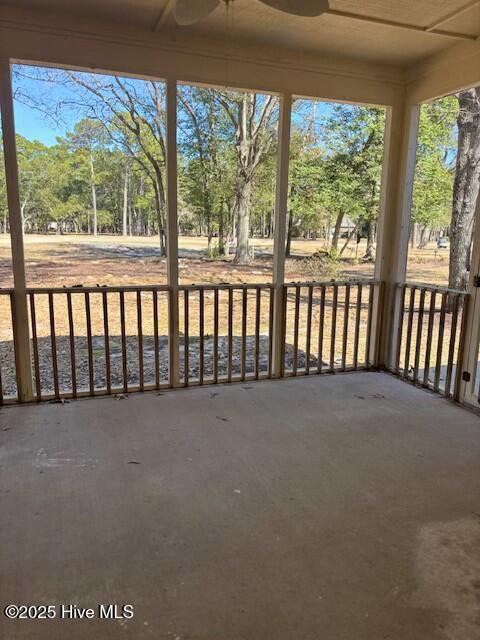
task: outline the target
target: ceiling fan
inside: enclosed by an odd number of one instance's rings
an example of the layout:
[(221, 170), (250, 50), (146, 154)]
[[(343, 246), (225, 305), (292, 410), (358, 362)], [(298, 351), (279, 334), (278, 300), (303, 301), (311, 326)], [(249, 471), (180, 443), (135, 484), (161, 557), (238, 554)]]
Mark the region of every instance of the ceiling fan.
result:
[[(234, 0), (176, 0), (174, 13), (176, 22), (182, 26), (192, 25), (206, 17), (211, 13), (223, 2), (228, 5)], [(313, 17), (318, 16), (326, 12), (329, 8), (329, 0), (260, 0), (260, 2), (280, 11), (291, 14), (306, 17)]]

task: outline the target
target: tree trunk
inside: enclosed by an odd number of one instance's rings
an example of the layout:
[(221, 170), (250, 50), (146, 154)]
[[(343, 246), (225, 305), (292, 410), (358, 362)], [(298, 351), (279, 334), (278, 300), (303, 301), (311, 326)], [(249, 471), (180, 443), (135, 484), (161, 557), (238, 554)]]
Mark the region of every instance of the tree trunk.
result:
[(160, 257), (166, 257), (166, 250), (164, 228), (163, 222), (164, 220), (164, 216), (163, 214), (165, 203), (163, 187), (161, 180), (161, 176), (156, 176), (159, 179), (153, 180), (153, 184), (155, 193), (155, 200), (158, 224), (158, 230), (160, 250)]
[(237, 244), (234, 262), (238, 264), (245, 265), (250, 262), (249, 247), (249, 234), (250, 212), (252, 185), (251, 181), (245, 175), (240, 175), (237, 184), (236, 199), (237, 221), (236, 229), (237, 233)]
[(22, 203), (21, 206), (21, 217), (22, 233), (24, 236), (25, 232), (25, 211), (26, 203)]
[(428, 239), (428, 230), (426, 226), (425, 225), (421, 228), (420, 233), (420, 237), (418, 243), (418, 248), (421, 249), (425, 249), (427, 245)]
[(412, 249), (416, 248), (417, 244), (418, 227), (417, 223), (412, 222), (411, 226), (410, 235), (410, 244)]
[(95, 181), (95, 176), (93, 159), (93, 155), (90, 153), (90, 161), (91, 181), (92, 199), (93, 221), (93, 232), (94, 236), (97, 236), (97, 199)]
[(291, 255), (291, 244), (292, 234), (293, 218), (292, 211), (289, 211), (288, 220), (287, 235), (285, 253), (285, 257), (289, 258)]
[(476, 205), (479, 193), (480, 161), (480, 89), (469, 89), (458, 94), (459, 105), (460, 109), (457, 121), (458, 125), (458, 149), (453, 194), (452, 218), (450, 236), (449, 287), (454, 289), (463, 290), (467, 288), (471, 241)]
[(340, 236), (342, 223), (343, 221), (344, 215), (345, 214), (342, 213), (338, 214), (337, 219), (335, 225), (334, 232), (332, 237), (331, 248), (333, 250), (338, 250), (338, 244)]
[(125, 164), (125, 177), (124, 181), (123, 204), (122, 229), (122, 233), (123, 237), (127, 237), (128, 231), (128, 203), (129, 181), (129, 164), (128, 159)]
[(363, 258), (364, 261), (374, 261), (375, 257), (374, 245), (375, 241), (375, 224), (371, 220), (368, 224), (367, 239), (367, 245), (364, 257)]
[(224, 203), (222, 203), (220, 208), (219, 215), (219, 219), (218, 246), (219, 256), (226, 256), (225, 245), (225, 240), (224, 236), (225, 232), (224, 221)]
[(353, 237), (356, 233), (358, 228), (357, 224), (351, 231), (348, 235), (345, 243), (340, 251), (339, 256), (342, 256), (349, 244)]

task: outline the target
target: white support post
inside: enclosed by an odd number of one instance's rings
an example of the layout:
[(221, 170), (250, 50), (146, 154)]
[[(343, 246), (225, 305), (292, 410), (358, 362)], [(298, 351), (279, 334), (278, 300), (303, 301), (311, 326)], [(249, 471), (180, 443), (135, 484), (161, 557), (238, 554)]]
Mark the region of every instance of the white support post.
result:
[(12, 261), (14, 281), (14, 299), (13, 320), (16, 373), (18, 392), (18, 398), (21, 403), (33, 399), (28, 307), (26, 291), (26, 280), (24, 254), (23, 228), (20, 203), (15, 133), (14, 116), (10, 63), (8, 59), (0, 59), (0, 104), (3, 140), (6, 182), (11, 240)]
[(378, 227), (377, 252), (375, 270), (375, 279), (384, 282), (383, 313), (377, 313), (373, 316), (379, 320), (374, 330), (373, 343), (378, 345), (378, 366), (392, 369), (395, 357), (399, 315), (398, 298), (395, 294), (395, 285), (405, 280), (416, 155), (420, 105), (407, 105), (403, 103), (387, 110), (380, 216)]
[[(465, 334), (460, 343), (461, 352), (458, 361), (461, 365), (460, 378), (460, 383), (458, 391), (458, 400), (477, 406), (479, 401), (478, 390), (475, 386), (478, 372), (478, 361), (480, 337), (480, 289), (475, 286), (475, 280), (480, 274), (480, 224), (478, 223), (480, 214), (480, 197), (478, 197), (476, 206), (474, 232), (472, 243), (472, 249), (470, 275), (468, 291), (471, 296), (467, 308), (465, 322), (461, 322), (465, 328)], [(463, 375), (464, 371), (468, 375), (465, 379)]]
[(169, 290), (169, 376), (170, 384), (175, 387), (180, 385), (179, 376), (179, 300), (178, 277), (178, 233), (177, 210), (177, 85), (175, 80), (167, 80), (166, 103), (166, 211), (167, 279)]
[(285, 260), (286, 229), (288, 194), (291, 116), (292, 102), (292, 95), (285, 94), (280, 97), (280, 110), (278, 132), (276, 192), (274, 227), (273, 270), (273, 290), (274, 300), (273, 333), (272, 377), (279, 377), (283, 376), (284, 326), (285, 321), (284, 312), (284, 282)]

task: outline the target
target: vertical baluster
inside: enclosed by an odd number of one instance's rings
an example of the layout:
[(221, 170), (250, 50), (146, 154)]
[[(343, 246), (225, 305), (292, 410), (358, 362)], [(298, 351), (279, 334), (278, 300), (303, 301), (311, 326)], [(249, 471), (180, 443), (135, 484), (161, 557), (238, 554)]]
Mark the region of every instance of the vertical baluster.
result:
[(323, 352), (324, 332), (325, 310), (325, 305), (326, 289), (325, 285), (321, 285), (321, 295), (320, 302), (319, 323), (318, 346), (318, 353), (317, 372), (322, 374), (323, 364)]
[(430, 300), (428, 320), (427, 337), (425, 359), (424, 365), (423, 386), (428, 387), (429, 374), (430, 368), (430, 363), (432, 343), (432, 337), (435, 314), (436, 294), (434, 289), (430, 294)]
[(447, 293), (443, 291), (442, 295), (439, 324), (439, 330), (437, 343), (436, 364), (435, 368), (434, 387), (434, 391), (438, 392), (439, 388), (442, 362), (443, 345), (446, 311), (447, 297)]
[[(2, 372), (2, 368), (0, 364), (0, 405), (1, 407), (4, 403), (3, 379)], [(14, 293), (10, 292), (7, 296), (10, 304), (10, 312), (12, 320), (12, 329), (13, 327), (14, 317), (12, 304), (13, 300)], [(40, 400), (40, 397), (38, 393), (38, 382), (37, 384), (37, 400)], [(5, 295), (1, 299), (3, 302), (5, 299)], [(37, 380), (37, 373), (36, 378)]]
[(358, 367), (359, 339), (360, 341), (360, 328), (362, 305), (362, 285), (360, 282), (357, 286), (356, 314), (355, 319), (354, 349), (353, 358), (353, 367), (356, 371)]
[(15, 308), (15, 295), (12, 291), (9, 297), (10, 305), (11, 319), (11, 323), (13, 335), (13, 342), (15, 365), (15, 373), (17, 389), (17, 398), (18, 402), (22, 402), (21, 401), (19, 390), (21, 387), (20, 371), (19, 358), (20, 355), (17, 350), (17, 346), (16, 333), (17, 329), (16, 320), (17, 316)]
[(400, 315), (399, 319), (397, 335), (396, 351), (395, 360), (395, 373), (399, 376), (400, 368), (401, 348), (402, 344), (403, 332), (404, 319), (405, 311), (405, 304), (406, 286), (401, 286), (399, 296), (400, 297), (398, 310)]
[(299, 334), (299, 321), (300, 301), (301, 287), (297, 285), (295, 288), (295, 300), (294, 323), (294, 333), (293, 356), (293, 360), (292, 367), (293, 375), (296, 376), (298, 368), (298, 356)]
[(365, 357), (365, 364), (367, 369), (369, 368), (370, 364), (371, 340), (372, 336), (373, 309), (375, 286), (372, 282), (369, 285), (368, 312), (367, 321), (366, 350)]
[(414, 310), (416, 291), (416, 287), (412, 287), (410, 290), (410, 296), (408, 316), (406, 343), (405, 353), (404, 372), (403, 377), (408, 380), (410, 357), (411, 345)]
[(91, 319), (90, 300), (90, 296), (89, 292), (84, 292), (85, 304), (86, 319), (87, 337), (88, 364), (89, 380), (89, 391), (90, 395), (94, 395), (94, 379), (93, 358), (92, 335)]
[[(38, 342), (36, 321), (35, 298), (34, 293), (30, 292), (29, 296), (30, 302), (30, 311), (32, 330), (32, 338), (34, 361), (34, 365), (36, 389), (36, 397), (37, 401), (40, 401), (42, 396), (41, 389), (41, 382), (39, 360)], [(3, 399), (3, 391), (2, 393), (2, 401)]]
[(157, 391), (160, 387), (160, 370), (159, 347), (158, 318), (158, 294), (157, 290), (154, 290), (152, 299), (153, 309), (153, 319), (154, 341), (154, 356), (155, 378), (155, 384)]
[(68, 312), (69, 332), (70, 354), (71, 369), (72, 389), (73, 398), (77, 398), (76, 360), (75, 336), (74, 325), (73, 309), (72, 300), (72, 296), (69, 291), (67, 294), (67, 306)]
[(144, 365), (143, 342), (143, 333), (142, 310), (142, 305), (141, 292), (139, 289), (136, 294), (137, 310), (137, 335), (138, 357), (139, 379), (139, 385), (140, 391), (144, 391)]
[(273, 369), (273, 327), (274, 305), (274, 299), (273, 286), (269, 286), (268, 290), (269, 294), (269, 330), (268, 363), (268, 377), (271, 378)]
[(214, 340), (213, 363), (213, 377), (215, 385), (218, 381), (219, 361), (218, 357), (219, 355), (219, 291), (217, 287), (215, 287), (214, 292)]
[(331, 340), (330, 347), (330, 371), (334, 373), (335, 367), (335, 359), (336, 337), (337, 312), (338, 298), (338, 285), (334, 283), (333, 287), (332, 310)]
[(187, 387), (189, 386), (190, 375), (189, 366), (189, 290), (185, 288), (184, 293), (184, 386)]
[[(10, 306), (10, 314), (12, 325), (12, 331), (14, 326), (15, 321), (14, 306), (14, 292), (12, 291), (5, 295), (7, 296)], [(4, 405), (4, 396), (3, 383), (2, 368), (0, 364), (0, 406)], [(37, 400), (41, 400), (41, 386), (39, 394), (39, 373), (35, 373), (36, 378), (37, 392)], [(5, 301), (5, 296), (1, 297), (2, 302)], [(19, 395), (17, 392), (17, 398), (19, 402), (20, 400)], [(32, 321), (32, 328), (33, 326), (33, 319)], [(15, 365), (16, 368), (16, 362)], [(17, 389), (18, 392), (18, 386)]]
[(415, 385), (418, 383), (418, 377), (420, 358), (422, 340), (423, 332), (423, 321), (425, 302), (425, 288), (420, 289), (420, 296), (418, 313), (418, 317), (416, 338), (416, 342), (414, 364), (414, 375), (413, 377)]
[(306, 354), (305, 371), (308, 376), (310, 369), (311, 343), (312, 312), (313, 308), (313, 286), (308, 284), (307, 322), (306, 331)]
[(453, 394), (453, 399), (458, 402), (460, 399), (460, 391), (462, 380), (463, 358), (466, 336), (468, 313), (468, 307), (470, 299), (468, 294), (462, 294), (461, 298), (462, 302), (461, 309), (462, 307), (462, 316), (460, 328), (458, 347), (458, 356), (456, 366), (456, 371)]
[(245, 285), (242, 292), (242, 327), (241, 331), (242, 335), (241, 358), (241, 380), (244, 381), (246, 376), (246, 366), (247, 344), (247, 311), (248, 301), (247, 297), (248, 291)]
[(460, 294), (452, 294), (454, 297), (452, 314), (450, 335), (448, 359), (445, 388), (445, 394), (448, 398), (451, 395), (450, 390), (451, 386), (453, 366), (455, 354), (455, 349), (457, 330), (459, 306), (459, 302)]
[(233, 346), (233, 289), (229, 287), (228, 292), (228, 357), (227, 374), (227, 378), (228, 382), (232, 382), (232, 368)]
[(58, 367), (57, 357), (56, 340), (55, 325), (54, 304), (54, 300), (52, 292), (48, 293), (49, 311), (50, 324), (51, 342), (52, 368), (53, 372), (54, 390), (55, 398), (58, 399), (59, 397), (59, 390)]
[(126, 393), (128, 390), (128, 381), (127, 358), (126, 333), (125, 320), (125, 300), (124, 291), (120, 291), (119, 297), (120, 305), (120, 314), (121, 336), (122, 363), (123, 383), (123, 391)]
[(262, 290), (259, 286), (256, 290), (255, 323), (255, 352), (254, 371), (254, 375), (255, 379), (259, 379), (259, 368), (260, 346), (260, 328), (261, 306), (261, 294)]
[(2, 371), (1, 364), (0, 367), (0, 405), (1, 407), (4, 403), (3, 381)]
[(342, 350), (342, 357), (341, 370), (344, 371), (346, 370), (346, 360), (347, 356), (348, 336), (349, 320), (350, 300), (350, 284), (346, 284), (345, 289), (344, 321), (343, 333)]
[(203, 288), (199, 290), (199, 384), (202, 385), (204, 381), (204, 292)]
[(106, 388), (107, 394), (111, 394), (111, 371), (110, 348), (109, 326), (108, 305), (108, 295), (106, 289), (102, 293), (103, 318), (104, 324), (104, 340), (105, 362), (105, 368)]
[(286, 350), (287, 328), (287, 305), (289, 286), (284, 284), (282, 289), (283, 293), (282, 325), (281, 340), (282, 349), (281, 358), (281, 372), (280, 370), (281, 377), (285, 377), (285, 366)]
[(385, 291), (386, 287), (385, 282), (380, 282), (376, 285), (373, 285), (374, 297), (376, 292), (377, 297), (376, 310), (376, 329), (374, 339), (373, 366), (378, 369), (380, 360), (381, 336), (384, 303), (385, 297)]

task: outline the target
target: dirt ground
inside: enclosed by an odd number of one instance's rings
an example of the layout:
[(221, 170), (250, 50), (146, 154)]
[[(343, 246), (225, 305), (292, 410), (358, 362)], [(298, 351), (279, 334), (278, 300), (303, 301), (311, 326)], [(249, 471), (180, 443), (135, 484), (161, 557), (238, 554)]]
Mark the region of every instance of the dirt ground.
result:
[[(100, 236), (96, 238), (84, 235), (27, 235), (25, 239), (25, 254), (28, 286), (71, 286), (77, 284), (91, 285), (148, 284), (166, 284), (166, 260), (158, 258), (158, 241), (156, 237), (136, 237)], [(181, 284), (206, 283), (258, 283), (271, 281), (273, 241), (269, 239), (252, 239), (255, 257), (251, 265), (245, 266), (234, 265), (231, 258), (211, 260), (206, 258), (207, 238), (179, 237), (179, 257), (180, 280)], [(410, 249), (409, 256), (407, 279), (445, 285), (448, 280), (448, 250), (437, 250), (433, 243), (425, 249)], [(292, 240), (292, 257), (286, 263), (286, 281), (297, 281), (330, 278), (331, 274), (314, 273), (305, 269), (305, 259), (326, 246), (323, 241), (305, 240)], [(365, 250), (365, 244), (363, 240), (357, 249), (355, 245), (347, 249), (337, 268), (336, 277), (373, 277), (373, 263), (363, 263), (361, 258)], [(13, 283), (11, 267), (10, 238), (4, 235), (0, 237), (0, 287), (10, 287)]]

